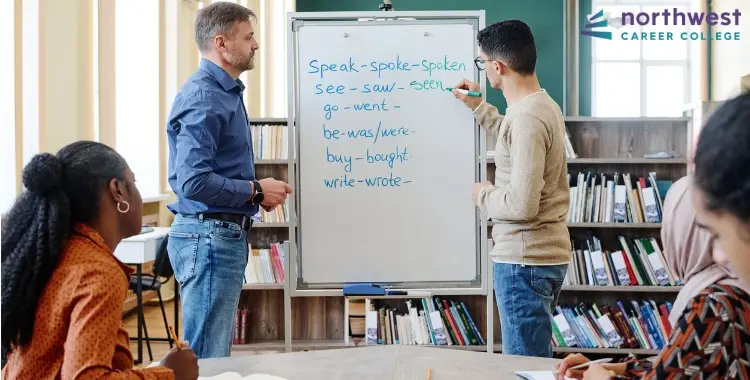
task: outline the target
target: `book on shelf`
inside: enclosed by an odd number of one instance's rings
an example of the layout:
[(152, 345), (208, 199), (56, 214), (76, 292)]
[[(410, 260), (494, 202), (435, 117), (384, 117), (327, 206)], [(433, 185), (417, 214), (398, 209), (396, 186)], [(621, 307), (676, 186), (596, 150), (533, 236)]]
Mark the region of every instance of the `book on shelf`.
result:
[(287, 250), (288, 242), (282, 243), (274, 243), (267, 249), (252, 248), (249, 244), (249, 255), (244, 275), (244, 284), (273, 284), (284, 283), (284, 267), (285, 253)]
[(254, 158), (262, 160), (279, 159), (288, 159), (288, 128), (284, 125), (252, 125), (251, 130), (253, 144)]
[(574, 177), (568, 173), (570, 197), (568, 222), (577, 223), (658, 223), (662, 222), (663, 206), (663, 199), (672, 181), (657, 181), (656, 172), (650, 172), (647, 177), (637, 177), (628, 173), (604, 173), (580, 172)]
[(465, 346), (486, 344), (479, 329), (465, 305), (462, 301), (449, 300), (436, 296), (417, 299), (409, 299), (396, 307), (370, 305), (370, 310), (366, 310), (365, 323), (365, 344), (385, 344), (448, 346), (452, 345)]
[(566, 131), (565, 138), (566, 136), (564, 143), (565, 151), (567, 159), (575, 159), (578, 157), (571, 143), (570, 133), (566, 124), (565, 129), (565, 133)]
[(280, 205), (270, 212), (268, 212), (262, 208), (260, 208), (257, 214), (252, 217), (254, 223), (284, 223), (289, 221), (288, 214), (289, 216), (289, 210), (288, 205), (286, 202), (282, 205)]
[(564, 282), (567, 285), (613, 286), (674, 286), (681, 285), (681, 281), (670, 269), (657, 239), (653, 238), (636, 238), (619, 235), (618, 240), (619, 246), (617, 250), (603, 250), (599, 238), (591, 236), (582, 243), (572, 242), (571, 261)]
[(248, 344), (247, 331), (247, 319), (249, 311), (246, 307), (238, 307), (235, 314), (235, 321), (233, 333), (233, 344)]
[(553, 313), (552, 325), (553, 331), (553, 346), (558, 347), (597, 348), (603, 349), (610, 348), (661, 350), (667, 343), (672, 329), (668, 319), (673, 304), (669, 302), (658, 305), (652, 300), (648, 299), (640, 301), (618, 301), (613, 305), (599, 306), (595, 303), (588, 305), (581, 303), (577, 305), (558, 306)]

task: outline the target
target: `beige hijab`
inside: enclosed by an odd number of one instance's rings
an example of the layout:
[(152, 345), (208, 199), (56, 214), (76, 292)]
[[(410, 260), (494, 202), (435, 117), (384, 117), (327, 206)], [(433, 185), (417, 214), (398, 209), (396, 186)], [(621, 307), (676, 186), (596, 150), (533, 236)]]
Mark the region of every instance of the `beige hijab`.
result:
[(680, 316), (690, 300), (712, 284), (717, 283), (726, 284), (741, 287), (739, 280), (727, 267), (717, 264), (713, 261), (711, 236), (709, 232), (696, 224), (696, 217), (691, 198), (692, 178), (684, 177), (673, 183), (664, 200), (663, 221), (661, 235), (665, 258), (673, 273), (682, 280), (684, 287), (678, 294), (669, 317), (670, 325), (675, 326)]

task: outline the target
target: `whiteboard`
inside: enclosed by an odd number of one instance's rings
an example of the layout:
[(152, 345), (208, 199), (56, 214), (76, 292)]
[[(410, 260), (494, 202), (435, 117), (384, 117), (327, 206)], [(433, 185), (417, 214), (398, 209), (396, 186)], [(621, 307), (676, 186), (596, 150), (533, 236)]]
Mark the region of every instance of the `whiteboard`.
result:
[(387, 284), (397, 287), (434, 288), (444, 286), (478, 285), (481, 281), (483, 238), (481, 218), (471, 199), (472, 184), (481, 180), (484, 141), (471, 111), (444, 88), (453, 87), (465, 78), (477, 80), (479, 73), (473, 61), (478, 55), (476, 44), (477, 23), (463, 18), (456, 20), (409, 21), (305, 22), (292, 27), (292, 77), (290, 81), (293, 104), (296, 162), (294, 209), (296, 220), (294, 231), (298, 288), (337, 287), (356, 282)]

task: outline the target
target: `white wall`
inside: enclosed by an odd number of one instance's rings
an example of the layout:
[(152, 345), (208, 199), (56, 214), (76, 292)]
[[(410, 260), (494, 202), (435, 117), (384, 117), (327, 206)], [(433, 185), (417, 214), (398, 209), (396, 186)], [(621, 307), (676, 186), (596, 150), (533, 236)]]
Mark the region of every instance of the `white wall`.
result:
[(725, 100), (738, 94), (740, 90), (741, 77), (750, 74), (750, 0), (715, 0), (713, 10), (717, 12), (732, 12), (736, 9), (740, 10), (741, 14), (738, 26), (712, 26), (712, 32), (740, 32), (741, 39), (737, 41), (712, 41), (711, 78), (713, 100)]

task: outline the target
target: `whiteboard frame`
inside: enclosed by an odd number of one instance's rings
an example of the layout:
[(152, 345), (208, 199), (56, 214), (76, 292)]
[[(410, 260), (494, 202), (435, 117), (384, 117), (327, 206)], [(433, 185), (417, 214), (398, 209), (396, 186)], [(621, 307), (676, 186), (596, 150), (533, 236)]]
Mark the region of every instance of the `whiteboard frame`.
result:
[[(300, 26), (308, 25), (371, 25), (375, 22), (379, 25), (448, 24), (469, 24), (475, 26), (475, 34), (485, 27), (485, 10), (475, 11), (407, 11), (337, 12), (288, 12), (287, 17), (287, 48), (288, 140), (288, 182), (296, 190), (299, 182), (299, 147), (297, 143), (299, 136), (298, 112), (299, 96), (296, 91), (299, 67), (298, 61), (297, 31)], [(476, 209), (475, 213), (477, 248), (477, 272), (474, 282), (450, 284), (432, 283), (410, 283), (406, 282), (379, 284), (385, 287), (402, 290), (428, 292), (434, 295), (446, 295), (469, 294), (487, 295), (492, 273), (492, 264), (489, 260), (487, 242), (487, 218)], [(291, 297), (314, 296), (343, 296), (343, 284), (339, 283), (309, 285), (300, 281), (299, 271), (302, 255), (299, 250), (301, 224), (297, 209), (301, 197), (299, 191), (294, 191), (288, 206), (290, 215), (289, 234), (289, 251), (285, 259), (287, 278), (284, 291)], [(475, 122), (475, 174), (477, 183), (487, 179), (487, 145), (486, 131)], [(486, 73), (475, 68), (473, 78), (480, 83), (483, 100), (486, 100)], [(479, 46), (474, 42), (475, 55), (479, 56)]]

